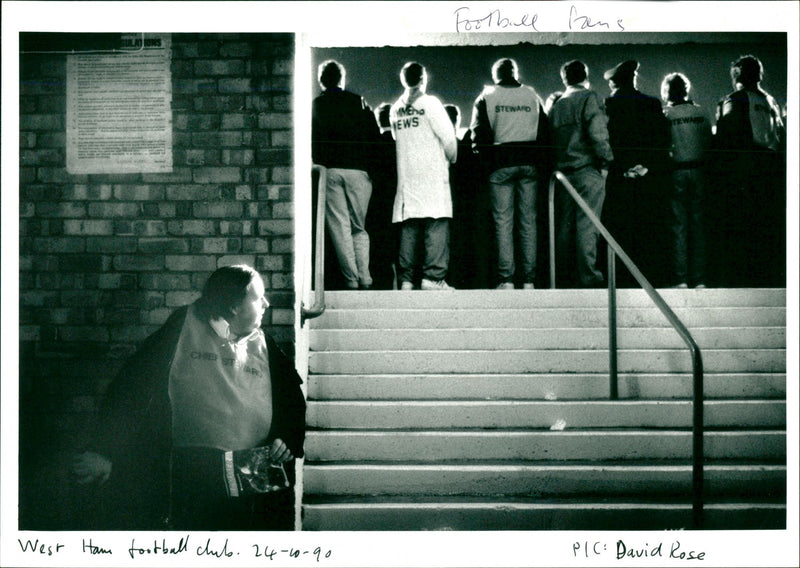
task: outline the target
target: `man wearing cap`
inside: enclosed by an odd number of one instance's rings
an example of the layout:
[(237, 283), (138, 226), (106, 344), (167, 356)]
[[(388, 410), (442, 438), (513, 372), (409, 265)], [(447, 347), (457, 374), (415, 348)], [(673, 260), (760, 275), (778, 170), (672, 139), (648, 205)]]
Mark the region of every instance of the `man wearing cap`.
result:
[(746, 55), (733, 62), (730, 72), (734, 90), (720, 101), (717, 108), (717, 128), (713, 145), (719, 158), (716, 162), (719, 197), (714, 200), (717, 231), (716, 240), (722, 262), (718, 284), (732, 286), (785, 286), (785, 214), (785, 130), (779, 107), (774, 98), (761, 88), (763, 65), (756, 56)]
[[(666, 217), (665, 188), (665, 176), (670, 142), (669, 125), (663, 114), (661, 104), (657, 98), (646, 95), (637, 89), (638, 61), (626, 60), (605, 72), (604, 77), (608, 82), (612, 94), (605, 101), (610, 141), (614, 156), (607, 183), (607, 195), (603, 213), (603, 221), (614, 237), (651, 282), (656, 285), (662, 285), (666, 279), (666, 251), (663, 246)], [(621, 286), (637, 285), (626, 269), (616, 273)]]
[[(607, 119), (599, 96), (589, 89), (588, 70), (583, 62), (574, 59), (561, 67), (561, 77), (566, 89), (554, 102), (549, 113), (556, 151), (557, 169), (564, 173), (575, 188), (596, 215), (600, 217), (605, 196), (605, 184), (609, 166), (614, 158), (609, 141)], [(596, 265), (598, 230), (570, 196), (561, 191), (558, 195), (559, 214), (556, 223), (558, 251), (556, 257), (560, 264), (559, 276), (565, 269), (569, 277), (576, 268), (578, 284), (583, 287), (596, 287), (602, 285), (603, 277)], [(569, 253), (570, 243), (575, 240), (575, 256)], [(560, 280), (571, 283), (572, 277)]]
[(541, 99), (534, 88), (520, 83), (515, 60), (504, 58), (495, 62), (492, 70), (494, 85), (486, 86), (475, 102), (471, 124), (473, 144), (490, 172), (489, 179), (492, 213), (494, 218), (498, 252), (498, 289), (513, 289), (515, 273), (514, 227), (516, 214), (523, 264), (523, 288), (534, 288), (537, 244), (536, 200), (539, 176), (550, 161), (549, 153), (551, 140), (548, 122)]

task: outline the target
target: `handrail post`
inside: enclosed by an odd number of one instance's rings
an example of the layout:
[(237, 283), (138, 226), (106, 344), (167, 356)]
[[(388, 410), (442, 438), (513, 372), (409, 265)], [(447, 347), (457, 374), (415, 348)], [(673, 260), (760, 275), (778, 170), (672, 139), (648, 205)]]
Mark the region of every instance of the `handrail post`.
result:
[(556, 286), (555, 231), (554, 198), (556, 177), (552, 176), (549, 184), (548, 199), (549, 242), (549, 253), (550, 275), (550, 288), (554, 290)]
[(616, 256), (614, 251), (610, 244), (608, 244), (607, 265), (608, 291), (609, 345), (609, 376), (610, 400), (618, 400), (618, 370), (617, 337), (616, 266)]
[(693, 447), (692, 451), (693, 463), (693, 524), (695, 529), (701, 529), (704, 524), (703, 504), (704, 482), (704, 400), (703, 367), (702, 359), (699, 348), (692, 349), (693, 361)]
[(301, 328), (306, 320), (321, 316), (325, 309), (324, 288), (324, 260), (326, 196), (327, 170), (324, 166), (314, 164), (311, 172), (318, 172), (319, 178), (317, 189), (317, 203), (315, 233), (314, 284), (314, 304), (309, 308), (301, 303)]

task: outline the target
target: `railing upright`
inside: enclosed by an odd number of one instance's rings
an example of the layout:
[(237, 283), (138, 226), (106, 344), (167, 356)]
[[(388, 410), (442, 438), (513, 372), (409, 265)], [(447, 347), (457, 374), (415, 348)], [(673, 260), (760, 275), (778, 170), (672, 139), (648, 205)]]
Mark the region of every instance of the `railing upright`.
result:
[(321, 315), (325, 310), (324, 268), (325, 224), (326, 196), (326, 180), (327, 168), (314, 164), (311, 172), (317, 172), (319, 176), (317, 188), (317, 199), (315, 233), (314, 277), (314, 302), (310, 308), (306, 307), (304, 302), (301, 306), (301, 327), (306, 320), (315, 318)]
[(554, 209), (555, 183), (558, 181), (596, 227), (608, 244), (609, 328), (610, 372), (610, 398), (614, 399), (618, 396), (616, 376), (617, 372), (616, 295), (616, 255), (619, 258), (687, 345), (691, 353), (693, 374), (692, 466), (692, 498), (693, 524), (695, 528), (703, 528), (704, 456), (703, 437), (704, 433), (703, 404), (703, 366), (701, 352), (688, 330), (616, 241), (596, 215), (580, 196), (563, 173), (555, 171), (550, 180), (548, 201), (549, 205), (549, 225), (550, 278), (551, 288), (555, 288), (556, 279)]

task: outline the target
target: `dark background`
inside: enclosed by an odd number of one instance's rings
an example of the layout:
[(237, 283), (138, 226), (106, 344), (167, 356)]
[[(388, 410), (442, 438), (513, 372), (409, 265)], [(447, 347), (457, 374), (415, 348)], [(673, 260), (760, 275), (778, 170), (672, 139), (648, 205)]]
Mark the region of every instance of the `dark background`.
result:
[(337, 59), (347, 70), (346, 89), (362, 95), (373, 109), (383, 102), (394, 102), (403, 93), (398, 74), (405, 63), (414, 60), (426, 66), (429, 75), (428, 92), (439, 97), (444, 104), (458, 104), (462, 114), (461, 127), (468, 127), (474, 101), (484, 86), (491, 83), (491, 66), (500, 57), (511, 57), (518, 62), (521, 81), (535, 88), (543, 100), (555, 91), (564, 89), (559, 72), (562, 63), (579, 58), (589, 66), (591, 87), (603, 97), (609, 96), (609, 88), (602, 76), (604, 71), (627, 59), (637, 59), (640, 63), (638, 84), (641, 91), (660, 98), (660, 84), (667, 73), (678, 71), (687, 75), (692, 84), (691, 97), (706, 111), (713, 124), (716, 102), (731, 90), (730, 64), (742, 55), (753, 54), (760, 58), (766, 69), (762, 87), (776, 98), (782, 107), (786, 104), (787, 62), (786, 33), (706, 34), (665, 33), (656, 35), (660, 43), (637, 43), (635, 34), (588, 34), (586, 38), (574, 33), (571, 41), (608, 42), (587, 44), (541, 45), (521, 42), (514, 45), (490, 46), (436, 46), (345, 48), (318, 48), (313, 50), (311, 86), (315, 95), (319, 90), (316, 75), (318, 64), (328, 59)]

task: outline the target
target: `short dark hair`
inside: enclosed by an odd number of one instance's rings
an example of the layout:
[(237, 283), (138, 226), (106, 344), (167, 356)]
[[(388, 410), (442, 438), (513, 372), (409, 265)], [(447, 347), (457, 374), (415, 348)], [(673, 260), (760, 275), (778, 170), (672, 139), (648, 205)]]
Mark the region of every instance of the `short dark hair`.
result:
[(375, 111), (376, 119), (380, 127), (390, 127), (390, 116), (391, 106), (388, 102), (384, 102), (379, 105)]
[(661, 86), (661, 92), (662, 100), (676, 102), (686, 99), (691, 89), (691, 85), (687, 77), (681, 73), (676, 72), (667, 75), (664, 79)]
[(454, 104), (445, 104), (444, 107), (450, 119), (454, 126), (456, 125), (460, 116), (460, 110), (458, 106)]
[(211, 274), (204, 285), (201, 296), (197, 301), (197, 305), (209, 318), (227, 317), (231, 316), (231, 311), (243, 301), (247, 295), (247, 287), (257, 278), (261, 278), (259, 273), (253, 268), (247, 265), (242, 264), (221, 267)]
[(492, 72), (493, 80), (497, 83), (504, 81), (517, 80), (518, 76), (518, 70), (517, 63), (512, 59), (506, 57), (495, 62), (492, 68)]
[(739, 58), (736, 62), (732, 63), (731, 71), (731, 78), (735, 81), (747, 87), (756, 87), (763, 77), (763, 66), (760, 60), (755, 55), (746, 55)]
[(408, 62), (403, 67), (401, 71), (401, 80), (404, 86), (411, 88), (415, 87), (419, 85), (425, 73), (425, 68), (420, 63), (414, 62)]
[(588, 76), (588, 70), (585, 64), (578, 60), (573, 60), (564, 64), (561, 69), (561, 76), (563, 81), (568, 85), (575, 85), (584, 82)]
[(335, 60), (328, 60), (319, 65), (318, 72), (318, 79), (320, 84), (326, 89), (328, 89), (341, 86), (342, 80), (345, 74), (343, 66)]

